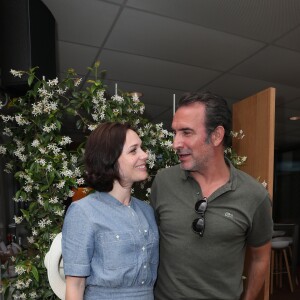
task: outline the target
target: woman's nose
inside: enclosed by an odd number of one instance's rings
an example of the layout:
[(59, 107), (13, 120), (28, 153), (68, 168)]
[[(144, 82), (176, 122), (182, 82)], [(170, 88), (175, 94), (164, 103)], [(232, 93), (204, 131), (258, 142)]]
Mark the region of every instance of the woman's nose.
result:
[(141, 155), (143, 160), (144, 158), (145, 160), (148, 159), (148, 155), (149, 156), (147, 152), (143, 150), (140, 151), (142, 151), (142, 155)]

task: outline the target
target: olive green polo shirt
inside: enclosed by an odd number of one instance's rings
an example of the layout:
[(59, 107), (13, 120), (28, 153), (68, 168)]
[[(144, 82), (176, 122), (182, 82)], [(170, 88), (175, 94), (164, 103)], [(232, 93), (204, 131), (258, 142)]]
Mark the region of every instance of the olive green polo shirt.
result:
[(256, 247), (263, 245), (269, 241), (272, 236), (273, 224), (271, 214), (271, 202), (267, 190), (253, 178), (245, 173), (235, 168), (228, 162), (230, 166), (230, 181), (215, 191), (208, 199), (208, 205), (205, 214), (205, 227), (204, 236), (200, 237), (192, 231), (191, 224), (199, 215), (195, 212), (194, 207), (197, 200), (202, 198), (201, 188), (188, 172), (181, 169), (179, 165), (159, 171), (154, 181), (151, 192), (151, 203), (155, 211), (160, 233), (160, 260), (155, 295), (157, 300), (228, 299), (239, 299), (243, 289), (242, 276), (244, 261), (245, 248), (247, 244)]

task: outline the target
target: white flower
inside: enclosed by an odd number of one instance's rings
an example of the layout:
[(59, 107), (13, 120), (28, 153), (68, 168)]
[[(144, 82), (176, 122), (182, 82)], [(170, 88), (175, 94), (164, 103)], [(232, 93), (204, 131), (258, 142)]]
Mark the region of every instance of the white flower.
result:
[(51, 123), (53, 124), (49, 124), (51, 125), (49, 126), (44, 125), (43, 130), (45, 132), (49, 133), (53, 130), (57, 129), (57, 125), (55, 123)]
[(173, 143), (171, 142), (173, 141), (167, 140), (169, 141), (165, 141), (165, 146), (168, 148), (172, 148)]
[(63, 95), (66, 91), (65, 91), (60, 88), (59, 87), (56, 91), (59, 95)]
[(78, 160), (78, 157), (74, 155), (71, 155), (71, 162), (74, 164), (76, 164)]
[(100, 120), (104, 120), (105, 118), (105, 114), (102, 112), (100, 115)]
[(56, 86), (58, 83), (58, 79), (56, 76), (56, 78), (52, 80), (48, 80), (48, 82), (47, 82), (49, 86)]
[(163, 125), (163, 123), (159, 123), (155, 125), (157, 130), (158, 131), (162, 129)]
[(32, 235), (31, 237), (27, 237), (28, 243), (33, 244), (34, 242), (34, 238)]
[(88, 127), (89, 130), (92, 131), (96, 129), (97, 127), (97, 125), (92, 125), (91, 123)]
[(1, 145), (0, 146), (0, 154), (6, 154), (6, 150), (7, 151), (6, 147), (5, 147)]
[(38, 296), (36, 292), (34, 291), (29, 294), (30, 299), (37, 299)]
[(267, 187), (267, 182), (264, 180), (262, 183), (262, 184), (266, 189)]
[(17, 198), (15, 197), (13, 197), (13, 201), (16, 202), (22, 202), (25, 200), (21, 197)]
[(46, 171), (49, 172), (51, 172), (53, 169), (53, 167), (51, 163), (49, 163), (46, 167)]
[(46, 205), (45, 204), (43, 199), (40, 195), (37, 200), (38, 203), (42, 206)]
[(80, 178), (76, 180), (77, 184), (79, 185), (83, 185), (85, 182), (83, 178)]
[(67, 136), (63, 136), (60, 142), (59, 141), (59, 145), (64, 146), (62, 145), (66, 145), (72, 143), (72, 142), (71, 138)]
[(36, 162), (42, 166), (45, 166), (46, 164), (46, 163), (45, 159), (36, 159)]
[(7, 115), (9, 116), (1, 115), (0, 116), (2, 119), (4, 123), (6, 123), (10, 121), (13, 121), (15, 119), (13, 118), (15, 117), (11, 116)]
[(6, 163), (4, 171), (7, 173), (11, 173), (13, 169), (13, 165), (10, 163)]
[(14, 135), (13, 134), (12, 130), (10, 128), (6, 127), (4, 129), (3, 135), (10, 136)]
[(25, 184), (24, 189), (26, 192), (31, 192), (32, 190), (32, 185), (26, 185)]
[(14, 77), (18, 77), (21, 78), (24, 73), (23, 71), (19, 71), (11, 69), (10, 72)]
[(63, 216), (64, 214), (64, 209), (60, 209), (62, 210), (58, 210), (54, 211), (55, 214), (59, 216)]
[(19, 114), (15, 116), (15, 119), (18, 124), (18, 125), (22, 126), (25, 125), (29, 125), (30, 123), (29, 121), (25, 120), (23, 116), (20, 114)]
[(14, 220), (16, 224), (20, 224), (23, 220), (23, 217), (22, 216), (18, 217), (19, 216), (14, 216)]
[(42, 147), (41, 147), (37, 150), (39, 150), (41, 154), (45, 154), (48, 153), (47, 149), (46, 149)]
[(57, 235), (56, 233), (50, 233), (49, 239), (52, 240), (54, 240)]
[(77, 78), (74, 80), (74, 84), (77, 88), (79, 86), (82, 80), (82, 78)]
[(50, 150), (52, 150), (53, 154), (56, 155), (60, 153), (61, 152), (61, 148), (57, 147), (56, 145), (52, 143), (53, 144), (50, 144), (46, 147)]
[(17, 280), (15, 283), (15, 287), (19, 290), (20, 290), (25, 288), (25, 284), (24, 281), (21, 280)]
[(154, 146), (156, 145), (157, 141), (153, 139), (153, 140), (150, 141), (150, 144)]
[(32, 145), (31, 143), (32, 147), (37, 147), (41, 144), (40, 143), (36, 138), (32, 143)]
[(99, 118), (98, 114), (92, 114), (92, 117), (94, 121), (98, 121), (99, 119)]
[(113, 114), (117, 116), (119, 113), (119, 109), (113, 109)]
[(124, 98), (118, 95), (115, 95), (111, 97), (112, 100), (117, 102), (120, 103), (124, 102)]
[(56, 186), (58, 189), (62, 189), (65, 185), (65, 181), (63, 180), (62, 180), (57, 184), (56, 185)]
[(133, 93), (132, 99), (134, 103), (139, 103), (140, 102), (139, 97), (137, 93)]
[(139, 128), (138, 131), (139, 136), (142, 137), (145, 135), (145, 134), (142, 128)]
[(32, 106), (32, 110), (31, 112), (34, 116), (41, 115), (43, 111), (43, 107), (42, 102), (35, 102), (37, 103), (33, 103)]
[(21, 298), (19, 299), (25, 299), (23, 300), (27, 299), (26, 295), (23, 291), (22, 295), (21, 293), (19, 297)]
[(24, 267), (20, 266), (16, 265), (18, 266), (15, 266), (15, 271), (18, 275), (22, 275), (26, 270)]
[(45, 228), (47, 224), (48, 220), (47, 219), (43, 219), (39, 221), (38, 220), (38, 224), (40, 228)]
[(59, 200), (57, 196), (54, 197), (49, 199), (49, 203), (55, 204), (59, 202)]
[(70, 170), (66, 169), (62, 171), (61, 170), (60, 174), (66, 177), (73, 177), (73, 172)]

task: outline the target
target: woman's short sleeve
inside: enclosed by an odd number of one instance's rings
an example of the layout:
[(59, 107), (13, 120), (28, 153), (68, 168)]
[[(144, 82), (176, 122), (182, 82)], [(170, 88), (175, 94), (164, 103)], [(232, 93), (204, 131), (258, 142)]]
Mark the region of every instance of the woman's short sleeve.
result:
[(62, 233), (62, 254), (63, 258), (64, 270), (65, 275), (76, 276), (81, 276), (85, 277), (90, 275), (90, 263), (93, 252), (94, 246), (94, 235), (92, 223), (89, 220), (88, 216), (86, 216), (84, 210), (80, 207), (79, 203), (74, 202), (70, 206), (67, 212), (64, 222)]

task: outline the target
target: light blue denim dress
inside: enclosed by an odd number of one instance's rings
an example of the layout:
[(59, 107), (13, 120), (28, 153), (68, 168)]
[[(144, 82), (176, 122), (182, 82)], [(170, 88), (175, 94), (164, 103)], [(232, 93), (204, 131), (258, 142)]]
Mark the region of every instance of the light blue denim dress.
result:
[(130, 205), (126, 206), (107, 193), (96, 192), (70, 205), (64, 220), (62, 242), (62, 251), (65, 275), (86, 277), (85, 300), (107, 300), (111, 299), (118, 300), (153, 300), (153, 286), (156, 279), (159, 256), (158, 251), (159, 236), (152, 207), (144, 202), (132, 197)]

